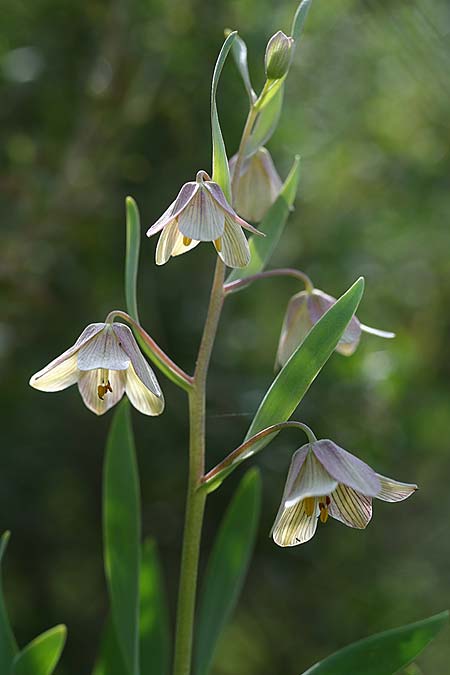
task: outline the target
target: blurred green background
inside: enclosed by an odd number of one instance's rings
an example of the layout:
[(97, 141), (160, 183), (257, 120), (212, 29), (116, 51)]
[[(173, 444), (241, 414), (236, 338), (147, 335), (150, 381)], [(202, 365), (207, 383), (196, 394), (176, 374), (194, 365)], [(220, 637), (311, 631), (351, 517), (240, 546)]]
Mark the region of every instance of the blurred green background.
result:
[[(366, 336), (353, 358), (333, 356), (303, 402), (296, 417), (397, 479), (419, 483), (420, 491), (405, 504), (375, 503), (375, 518), (365, 532), (353, 531), (333, 521), (321, 528), (312, 543), (292, 549), (278, 549), (267, 536), (278, 505), (291, 454), (299, 444), (298, 433), (285, 432), (257, 458), (264, 477), (264, 505), (256, 553), (241, 601), (217, 653), (215, 675), (294, 675), (334, 649), (360, 637), (433, 614), (450, 605), (449, 474), (449, 276), (450, 8), (447, 0), (315, 0), (287, 85), (286, 105), (279, 129), (269, 146), (283, 177), (297, 151), (304, 157), (300, 194), (273, 264), (299, 266), (326, 292), (339, 296), (359, 274), (368, 282), (359, 317), (366, 323), (398, 332), (395, 342)], [(262, 86), (265, 41), (279, 28), (289, 30), (295, 0), (236, 0), (207, 3), (197, 0), (59, 0), (4, 0), (0, 30), (2, 223), (0, 349), (2, 436), (0, 483), (0, 528), (14, 532), (5, 563), (5, 588), (12, 621), (21, 645), (56, 622), (68, 623), (69, 640), (58, 672), (62, 675), (89, 673), (106, 611), (101, 538), (101, 477), (104, 442), (112, 415), (98, 419), (83, 406), (75, 387), (55, 396), (30, 390), (27, 378), (71, 344), (88, 322), (101, 321), (110, 309), (123, 307), (124, 199), (129, 193), (137, 199), (145, 229), (161, 214), (183, 183), (210, 166), (209, 83), (225, 27), (237, 28), (248, 44), (254, 85)], [(278, 334), (287, 301), (300, 287), (291, 279), (265, 281), (227, 300), (209, 379), (208, 467), (239, 443), (271, 378)], [(183, 393), (161, 378), (168, 404), (164, 416), (153, 420), (134, 415), (142, 482), (144, 531), (158, 540), (165, 568), (172, 611), (175, 605), (187, 462), (186, 402)], [(140, 277), (140, 310), (147, 330), (184, 367), (191, 370), (201, 330), (214, 261), (213, 248), (204, 245), (158, 269), (154, 264), (155, 239), (143, 241)], [(235, 152), (246, 111), (246, 97), (232, 61), (226, 65), (220, 87), (219, 109), (229, 155)], [(241, 470), (209, 499), (204, 541), (205, 554)], [(448, 631), (417, 661), (423, 675), (448, 673)]]

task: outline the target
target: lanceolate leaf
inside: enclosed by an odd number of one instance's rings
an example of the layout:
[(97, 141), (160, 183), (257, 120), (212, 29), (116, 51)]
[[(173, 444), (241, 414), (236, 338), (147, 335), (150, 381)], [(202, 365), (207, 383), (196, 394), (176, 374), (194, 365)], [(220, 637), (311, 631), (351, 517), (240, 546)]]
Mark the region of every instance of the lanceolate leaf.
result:
[(15, 657), (12, 671), (12, 675), (52, 675), (57, 665), (64, 647), (67, 632), (65, 626), (61, 625), (49, 630), (38, 637), (31, 642)]
[(6, 531), (0, 538), (0, 673), (9, 674), (14, 656), (18, 650), (10, 624), (3, 595), (1, 575), (1, 564), (10, 536), (10, 532)]
[(258, 470), (253, 468), (245, 474), (226, 512), (215, 540), (210, 556), (200, 598), (196, 647), (196, 675), (208, 675), (217, 642), (236, 604), (248, 567), (254, 544), (259, 518), (261, 495), (261, 482)]
[(228, 35), (219, 54), (215, 67), (212, 80), (211, 95), (211, 114), (212, 136), (213, 166), (213, 172), (212, 179), (220, 185), (228, 201), (231, 201), (230, 177), (229, 173), (228, 160), (219, 121), (217, 108), (216, 97), (218, 83), (224, 63), (237, 34), (235, 31)]
[(237, 35), (232, 45), (232, 54), (242, 79), (249, 98), (250, 104), (253, 104), (257, 97), (252, 86), (248, 69), (247, 56), (247, 47), (245, 42)]
[[(353, 285), (323, 316), (313, 327), (303, 342), (293, 354), (272, 383), (259, 407), (248, 431), (245, 440), (262, 430), (274, 424), (285, 421), (292, 415), (310, 386), (334, 350), (340, 338), (358, 306), (364, 290), (364, 281), (361, 277)], [(252, 454), (266, 445), (274, 436), (263, 438), (252, 450)]]
[(165, 675), (169, 672), (171, 652), (171, 641), (169, 615), (166, 596), (164, 590), (164, 582), (156, 544), (153, 540), (147, 540), (143, 545), (140, 584), (140, 596), (141, 600), (140, 615), (140, 641), (141, 669), (142, 675)]
[(139, 581), (141, 553), (140, 548), (140, 503), (138, 473), (128, 404), (125, 400), (118, 408), (113, 421), (107, 444), (104, 469), (103, 503), (105, 569), (108, 587), (113, 625), (128, 673), (132, 675), (139, 675)]
[(303, 30), (307, 15), (311, 6), (312, 0), (302, 0), (299, 5), (296, 11), (293, 21), (291, 29), (291, 35), (294, 39), (296, 44), (299, 39)]
[(350, 645), (330, 656), (306, 671), (303, 675), (347, 675), (360, 673), (366, 675), (393, 675), (412, 661), (439, 632), (448, 621), (449, 613), (444, 612), (427, 619), (391, 630), (377, 634)]
[(126, 197), (126, 248), (125, 271), (125, 291), (127, 312), (135, 321), (139, 322), (137, 299), (137, 277), (139, 261), (140, 241), (140, 220), (139, 211), (135, 200), (131, 197)]
[(255, 274), (263, 270), (270, 259), (281, 237), (289, 214), (296, 196), (300, 174), (300, 159), (297, 155), (290, 172), (276, 200), (269, 209), (260, 225), (259, 229), (267, 235), (263, 238), (252, 235), (249, 240), (251, 255), (250, 263), (244, 268), (235, 268), (228, 277), (227, 282), (235, 281)]

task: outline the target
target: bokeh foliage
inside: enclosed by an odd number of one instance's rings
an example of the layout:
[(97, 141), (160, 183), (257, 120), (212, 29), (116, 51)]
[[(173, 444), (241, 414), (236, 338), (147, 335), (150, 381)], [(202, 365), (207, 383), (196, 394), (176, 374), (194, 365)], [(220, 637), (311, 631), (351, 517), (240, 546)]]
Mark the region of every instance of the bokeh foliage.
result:
[[(365, 635), (426, 616), (448, 606), (450, 597), (448, 520), (450, 456), (448, 447), (450, 262), (449, 257), (450, 9), (446, 0), (341, 0), (335, 3), (315, 1), (287, 83), (285, 111), (270, 148), (284, 178), (295, 153), (303, 155), (300, 194), (274, 262), (302, 267), (323, 290), (338, 296), (359, 274), (366, 276), (366, 292), (358, 315), (364, 322), (397, 331), (397, 340), (387, 343), (368, 336), (351, 360), (334, 355), (303, 402), (298, 415), (322, 437), (331, 437), (395, 478), (420, 483), (420, 493), (403, 505), (375, 504), (375, 520), (363, 534), (333, 523), (321, 528), (313, 543), (291, 550), (278, 550), (268, 536), (297, 434), (286, 432), (255, 460), (263, 469), (264, 501), (257, 551), (238, 611), (219, 648), (216, 675), (295, 674), (339, 646)], [(248, 44), (253, 84), (261, 85), (265, 42), (276, 29), (289, 27), (295, 3), (285, 0), (240, 0), (205, 3), (198, 0), (117, 0), (76, 3), (72, 0), (4, 0), (0, 31), (2, 228), (0, 350), (2, 437), (0, 492), (0, 529), (14, 532), (4, 568), (4, 584), (12, 621), (21, 645), (56, 622), (68, 623), (69, 637), (59, 674), (78, 675), (92, 664), (107, 606), (102, 562), (100, 492), (104, 444), (110, 418), (97, 419), (83, 407), (75, 389), (51, 397), (28, 389), (29, 375), (68, 346), (88, 322), (102, 320), (110, 309), (123, 307), (124, 198), (129, 193), (138, 201), (144, 226), (156, 220), (183, 182), (210, 168), (209, 85), (224, 27), (238, 28)], [(270, 382), (278, 333), (287, 300), (298, 288), (293, 280), (265, 281), (227, 300), (209, 383), (209, 466), (242, 440), (258, 401)], [(172, 608), (175, 602), (186, 473), (186, 408), (182, 392), (163, 382), (168, 406), (162, 418), (148, 421), (134, 416), (142, 484), (144, 534), (156, 537), (162, 554)], [(146, 329), (189, 370), (201, 330), (214, 256), (206, 245), (158, 270), (153, 263), (155, 241), (142, 241), (140, 314)], [(231, 63), (226, 64), (220, 85), (219, 110), (228, 152), (235, 152), (245, 114), (246, 95)], [(238, 475), (209, 499), (204, 544), (206, 553)], [(424, 673), (445, 672), (449, 656), (444, 635), (419, 660)]]

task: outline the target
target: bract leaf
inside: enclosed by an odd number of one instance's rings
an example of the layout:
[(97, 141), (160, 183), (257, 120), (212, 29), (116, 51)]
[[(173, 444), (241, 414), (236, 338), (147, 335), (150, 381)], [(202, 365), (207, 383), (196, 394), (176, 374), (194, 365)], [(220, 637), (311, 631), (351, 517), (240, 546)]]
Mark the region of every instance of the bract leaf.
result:
[(244, 268), (237, 268), (232, 271), (226, 282), (231, 282), (251, 276), (263, 270), (270, 259), (280, 239), (293, 204), (297, 191), (300, 174), (300, 159), (297, 155), (277, 198), (265, 215), (259, 227), (260, 231), (265, 233), (265, 237), (250, 236), (249, 243), (251, 258), (249, 264)]
[(31, 642), (19, 653), (15, 656), (12, 671), (12, 675), (52, 675), (59, 661), (66, 639), (67, 631), (65, 626), (59, 625), (47, 631), (36, 638)]
[(139, 322), (137, 299), (137, 277), (139, 261), (140, 241), (141, 231), (139, 210), (135, 201), (132, 197), (126, 197), (126, 247), (125, 270), (125, 293), (127, 312), (135, 321)]
[(161, 566), (155, 541), (149, 539), (143, 543), (140, 582), (140, 640), (141, 672), (146, 675), (168, 675), (171, 657), (171, 635), (168, 609)]
[(442, 629), (448, 621), (449, 612), (443, 612), (424, 620), (380, 633), (376, 634), (347, 646), (316, 664), (306, 671), (303, 675), (347, 675), (351, 673), (364, 673), (364, 675), (393, 675), (411, 662)]
[(140, 506), (139, 483), (129, 408), (127, 401), (123, 401), (119, 406), (114, 416), (108, 439), (104, 466), (103, 485), (103, 514), (105, 570), (108, 587), (113, 625), (126, 668), (130, 675), (139, 675), (139, 582), (141, 551), (140, 546)]
[(0, 673), (8, 673), (10, 672), (14, 657), (17, 651), (17, 646), (9, 620), (8, 616), (2, 588), (1, 569), (2, 560), (5, 553), (10, 536), (10, 531), (5, 531), (0, 539)]
[(232, 45), (232, 54), (237, 67), (242, 79), (249, 98), (250, 105), (253, 104), (257, 97), (251, 83), (248, 67), (247, 56), (247, 46), (243, 39), (237, 35)]
[(261, 497), (261, 481), (259, 471), (253, 467), (244, 475), (232, 500), (228, 507), (215, 539), (209, 559), (200, 598), (196, 647), (195, 675), (205, 675), (209, 672), (217, 642), (236, 605), (245, 577), (253, 549), (259, 520)]
[(219, 184), (229, 202), (231, 201), (231, 197), (230, 178), (227, 155), (219, 121), (216, 98), (218, 82), (227, 56), (236, 37), (237, 34), (235, 30), (229, 34), (222, 47), (217, 60), (213, 74), (211, 92), (211, 114), (213, 167), (212, 176), (213, 181)]

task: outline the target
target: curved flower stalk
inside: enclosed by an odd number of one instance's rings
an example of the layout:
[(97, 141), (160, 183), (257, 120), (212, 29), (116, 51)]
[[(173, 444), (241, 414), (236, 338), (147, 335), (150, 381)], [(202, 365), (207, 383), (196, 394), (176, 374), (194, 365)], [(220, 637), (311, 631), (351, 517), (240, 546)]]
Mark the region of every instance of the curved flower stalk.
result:
[(258, 223), (262, 220), (266, 213), (277, 197), (282, 187), (282, 182), (276, 169), (269, 151), (262, 146), (258, 151), (249, 158), (244, 160), (240, 167), (239, 174), (235, 179), (234, 172), (237, 160), (237, 155), (232, 156), (229, 163), (230, 173), (234, 182), (234, 205), (238, 213), (247, 220)]
[(195, 247), (202, 241), (213, 242), (217, 253), (227, 266), (235, 268), (244, 267), (249, 263), (250, 257), (249, 247), (242, 227), (255, 234), (264, 235), (240, 217), (228, 203), (220, 186), (212, 181), (206, 171), (198, 171), (195, 181), (184, 184), (175, 200), (164, 213), (146, 232), (149, 237), (161, 231), (156, 251), (156, 265), (166, 264), (170, 257), (182, 254)]
[(330, 516), (351, 528), (364, 529), (372, 518), (372, 498), (390, 502), (401, 501), (409, 497), (417, 489), (417, 485), (399, 482), (377, 473), (367, 464), (329, 440), (319, 440), (303, 446), (294, 453), (291, 463), (281, 503), (271, 533), (275, 543), (282, 547), (293, 546), (309, 541), (315, 534), (318, 520), (325, 524)]
[(121, 323), (94, 323), (88, 325), (78, 338), (75, 344), (41, 370), (31, 377), (29, 384), (36, 389), (49, 392), (60, 391), (76, 383), (86, 406), (97, 415), (103, 414), (118, 402), (125, 392), (134, 407), (145, 415), (160, 415), (164, 408), (164, 398), (154, 373), (143, 356), (129, 327)]
[[(276, 361), (276, 366), (283, 367), (292, 354), (304, 340), (310, 330), (336, 301), (336, 299), (320, 290), (315, 288), (299, 292), (290, 299), (285, 315), (278, 345)], [(358, 347), (362, 331), (384, 338), (395, 338), (395, 333), (378, 330), (364, 325), (354, 316), (349, 323), (336, 348), (338, 352), (346, 356), (352, 355)]]

